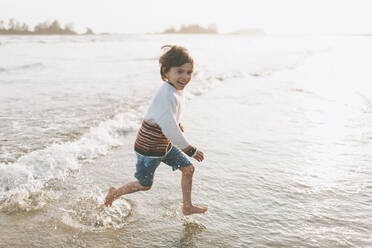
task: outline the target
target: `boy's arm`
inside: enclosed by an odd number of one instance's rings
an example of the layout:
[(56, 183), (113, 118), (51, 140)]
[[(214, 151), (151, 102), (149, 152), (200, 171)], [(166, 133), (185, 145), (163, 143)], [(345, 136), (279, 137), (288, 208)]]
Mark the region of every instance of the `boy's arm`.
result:
[(174, 145), (183, 150), (184, 149), (190, 146), (190, 144), (186, 139), (181, 131), (181, 130), (174, 116), (170, 113), (165, 113), (161, 119), (159, 119), (157, 124), (159, 125), (163, 133), (172, 143)]
[(158, 124), (162, 130), (163, 134), (168, 138), (169, 138), (173, 145), (175, 145), (179, 148), (186, 154), (191, 157), (195, 158), (199, 162), (203, 161), (204, 157), (204, 154), (188, 143), (181, 131), (180, 127), (177, 123), (173, 115), (164, 115), (162, 119), (161, 120), (160, 119)]
[[(173, 116), (171, 118), (169, 115), (169, 118), (167, 122), (160, 122), (159, 124), (165, 136), (169, 138), (173, 144), (180, 148), (185, 153), (190, 157), (194, 158), (199, 162), (203, 161), (204, 159), (204, 153), (188, 143), (185, 138), (181, 132), (181, 128), (179, 124), (177, 129), (176, 127), (177, 127), (176, 121)], [(187, 143), (185, 143), (181, 141), (185, 141)]]
[(175, 111), (177, 104), (175, 99), (169, 98), (166, 105), (169, 108), (165, 108), (161, 118), (158, 120), (158, 124), (162, 130), (163, 134), (168, 138), (169, 138), (173, 145), (175, 145), (179, 148), (185, 153), (189, 156), (194, 158), (198, 161), (201, 162), (204, 158), (203, 152), (200, 151), (191, 145), (189, 143), (186, 139), (183, 134), (183, 126), (179, 123), (177, 123), (175, 116)]

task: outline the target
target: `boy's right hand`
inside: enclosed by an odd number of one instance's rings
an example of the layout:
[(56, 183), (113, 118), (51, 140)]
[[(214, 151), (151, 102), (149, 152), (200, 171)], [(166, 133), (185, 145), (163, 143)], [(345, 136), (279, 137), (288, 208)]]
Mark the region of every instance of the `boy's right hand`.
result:
[(195, 158), (198, 162), (202, 162), (204, 159), (204, 153), (201, 151), (197, 150), (196, 154), (192, 157)]

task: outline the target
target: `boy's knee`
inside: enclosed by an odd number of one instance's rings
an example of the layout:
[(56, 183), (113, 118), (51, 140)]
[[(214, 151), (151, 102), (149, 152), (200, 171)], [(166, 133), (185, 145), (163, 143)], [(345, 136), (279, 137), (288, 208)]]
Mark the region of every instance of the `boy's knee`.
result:
[(151, 186), (144, 186), (143, 191), (147, 191), (151, 189), (153, 187)]
[(141, 185), (140, 188), (141, 186), (140, 190), (145, 191), (147, 191), (151, 189), (152, 187), (152, 185), (148, 186), (145, 186)]
[(182, 173), (187, 176), (192, 176), (194, 174), (195, 168), (192, 164), (191, 166), (188, 166), (181, 169)]

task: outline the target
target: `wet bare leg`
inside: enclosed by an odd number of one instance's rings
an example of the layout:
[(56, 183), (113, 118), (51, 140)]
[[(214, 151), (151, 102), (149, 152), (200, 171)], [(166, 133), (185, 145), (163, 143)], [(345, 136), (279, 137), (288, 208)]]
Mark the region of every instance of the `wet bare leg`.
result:
[(207, 211), (207, 207), (198, 207), (193, 205), (192, 202), (192, 180), (193, 174), (195, 169), (194, 166), (187, 166), (189, 167), (179, 168), (182, 172), (182, 177), (181, 181), (183, 197), (183, 209), (182, 211), (184, 215), (189, 215), (199, 213), (204, 213)]
[(137, 181), (133, 181), (117, 189), (115, 187), (111, 187), (105, 199), (105, 205), (106, 207), (111, 206), (114, 200), (123, 195), (133, 193), (139, 191), (143, 191), (151, 189), (151, 185), (150, 187), (143, 186)]

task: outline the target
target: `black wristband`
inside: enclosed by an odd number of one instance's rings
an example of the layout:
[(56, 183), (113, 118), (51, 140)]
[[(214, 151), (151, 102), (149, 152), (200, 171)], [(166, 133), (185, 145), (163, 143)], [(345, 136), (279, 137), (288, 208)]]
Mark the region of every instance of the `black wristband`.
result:
[(192, 157), (195, 153), (197, 149), (194, 147), (192, 147), (192, 148), (185, 152), (189, 157)]

